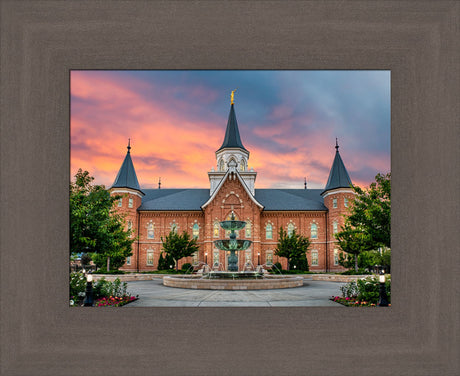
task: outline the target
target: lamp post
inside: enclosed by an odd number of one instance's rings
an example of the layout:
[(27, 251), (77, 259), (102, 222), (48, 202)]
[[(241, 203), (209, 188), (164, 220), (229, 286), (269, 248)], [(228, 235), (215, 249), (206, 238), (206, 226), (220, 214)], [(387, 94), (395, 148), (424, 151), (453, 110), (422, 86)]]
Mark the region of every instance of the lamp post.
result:
[(206, 251), (205, 253), (205, 264), (207, 264), (207, 255), (208, 255)]
[(379, 279), (380, 285), (379, 296), (379, 300), (378, 305), (381, 307), (388, 307), (388, 299), (386, 291), (385, 283), (386, 279), (384, 272), (384, 271), (383, 267), (380, 272)]
[(260, 264), (260, 252), (258, 252), (258, 267)]
[(93, 295), (92, 278), (92, 274), (88, 273), (89, 274), (86, 274), (87, 285), (86, 286), (86, 294), (84, 302), (84, 306), (93, 306)]

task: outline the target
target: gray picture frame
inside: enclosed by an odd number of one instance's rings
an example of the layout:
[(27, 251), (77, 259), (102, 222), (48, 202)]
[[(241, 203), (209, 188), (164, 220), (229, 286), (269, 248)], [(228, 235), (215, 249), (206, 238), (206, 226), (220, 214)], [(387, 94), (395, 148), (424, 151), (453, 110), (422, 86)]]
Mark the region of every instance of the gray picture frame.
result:
[[(188, 375), (458, 375), (459, 331), (458, 308), (459, 260), (456, 234), (458, 225), (459, 97), (459, 3), (454, 1), (349, 2), (333, 1), (208, 2), (204, 1), (150, 2), (146, 1), (118, 2), (2, 1), (1, 6), (1, 273), (0, 277), (1, 349), (1, 375)], [(68, 298), (69, 200), (68, 190), (70, 177), (69, 71), (75, 69), (391, 69), (392, 109), (392, 307), (385, 309), (283, 308), (161, 308), (114, 309), (70, 308)]]

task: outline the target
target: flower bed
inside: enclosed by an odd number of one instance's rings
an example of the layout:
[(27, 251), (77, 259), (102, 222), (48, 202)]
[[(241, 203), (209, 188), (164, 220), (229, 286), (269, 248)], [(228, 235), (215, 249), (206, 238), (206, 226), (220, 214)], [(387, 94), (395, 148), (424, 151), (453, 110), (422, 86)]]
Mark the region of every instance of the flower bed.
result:
[[(374, 307), (378, 306), (377, 304), (366, 301), (360, 301), (355, 298), (349, 297), (342, 297), (336, 296), (329, 299), (333, 301), (349, 307)], [(391, 304), (387, 305), (391, 307)]]
[(111, 306), (120, 307), (138, 299), (138, 298), (133, 296), (115, 297), (109, 296), (111, 297), (104, 297), (96, 300), (94, 304), (95, 307), (102, 307)]
[[(94, 282), (93, 282), (93, 286), (92, 292), (94, 300), (93, 306), (100, 307), (105, 306), (116, 307), (120, 307), (138, 299), (138, 296), (135, 297), (127, 292), (127, 282), (121, 282), (119, 278), (117, 278), (113, 281), (108, 281), (103, 277)], [(76, 272), (70, 274), (70, 298), (69, 305), (72, 307), (79, 306), (83, 306), (85, 296), (86, 284), (86, 279), (83, 273)]]

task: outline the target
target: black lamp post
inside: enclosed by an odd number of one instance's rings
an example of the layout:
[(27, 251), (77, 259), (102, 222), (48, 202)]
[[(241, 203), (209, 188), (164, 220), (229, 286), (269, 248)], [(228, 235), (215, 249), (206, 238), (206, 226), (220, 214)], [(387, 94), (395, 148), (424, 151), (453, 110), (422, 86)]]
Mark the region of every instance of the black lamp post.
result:
[(207, 264), (207, 252), (205, 252), (205, 264)]
[(388, 298), (387, 296), (385, 283), (386, 279), (384, 272), (384, 271), (383, 267), (380, 271), (379, 279), (380, 285), (379, 296), (379, 300), (378, 305), (381, 307), (388, 307)]
[(87, 283), (86, 288), (86, 294), (84, 302), (84, 306), (93, 306), (93, 295), (92, 278), (92, 274), (88, 273), (86, 276)]
[(258, 267), (260, 264), (260, 252), (258, 252)]

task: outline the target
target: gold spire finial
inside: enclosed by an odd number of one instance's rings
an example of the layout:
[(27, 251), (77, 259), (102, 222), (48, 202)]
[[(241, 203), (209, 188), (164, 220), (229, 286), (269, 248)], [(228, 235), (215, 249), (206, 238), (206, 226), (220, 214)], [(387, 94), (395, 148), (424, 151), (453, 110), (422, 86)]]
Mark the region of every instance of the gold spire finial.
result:
[(234, 91), (235, 93), (237, 89), (236, 89), (232, 91), (231, 92), (231, 104), (234, 104)]

